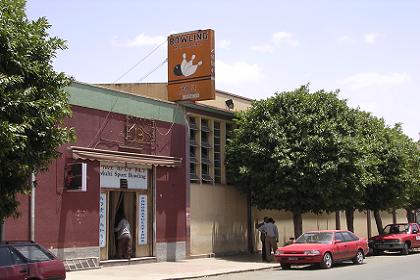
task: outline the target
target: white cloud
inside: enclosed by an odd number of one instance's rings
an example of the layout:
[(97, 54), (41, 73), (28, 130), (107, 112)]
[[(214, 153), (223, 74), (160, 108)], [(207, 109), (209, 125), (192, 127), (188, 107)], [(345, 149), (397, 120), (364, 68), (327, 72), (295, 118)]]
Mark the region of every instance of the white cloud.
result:
[(221, 40), (217, 42), (216, 43), (216, 47), (218, 47), (222, 49), (230, 49), (231, 43), (231, 41), (227, 40)]
[(354, 39), (351, 37), (347, 35), (343, 35), (339, 37), (338, 37), (337, 41), (340, 43), (345, 43), (343, 44), (350, 43), (354, 43)]
[(294, 34), (286, 32), (276, 32), (271, 35), (271, 39), (269, 43), (265, 43), (258, 45), (251, 46), (250, 49), (257, 52), (264, 53), (273, 53), (276, 46), (284, 44), (292, 47), (296, 47), (299, 46), (299, 41), (296, 39)]
[(284, 43), (290, 46), (295, 47), (299, 45), (299, 43), (297, 39), (296, 40), (294, 34), (286, 32), (277, 32), (273, 34), (272, 35), (271, 41), (275, 44), (278, 45)]
[(255, 82), (259, 81), (262, 77), (262, 72), (260, 67), (256, 64), (249, 64), (243, 61), (239, 61), (232, 64), (225, 63), (225, 62), (220, 60), (216, 60), (215, 71), (216, 69), (216, 80), (218, 83), (229, 84), (237, 84), (244, 83)]
[(251, 46), (250, 50), (262, 53), (272, 53), (274, 50), (273, 46), (269, 44), (260, 44), (262, 45), (257, 45)]
[(383, 37), (384, 37), (383, 35), (378, 33), (375, 33), (371, 32), (373, 33), (368, 33), (363, 35), (364, 39), (367, 44), (374, 44), (378, 38)]
[(118, 43), (116, 39), (113, 40), (113, 44), (117, 46), (124, 47), (132, 47), (145, 46), (149, 46), (158, 45), (166, 41), (166, 37), (160, 36), (159, 35), (155, 36), (151, 36), (141, 33), (133, 39), (127, 40), (124, 42), (119, 42)]
[(350, 76), (340, 81), (341, 84), (349, 86), (356, 89), (364, 88), (369, 87), (380, 87), (397, 86), (405, 83), (411, 80), (411, 77), (406, 73), (396, 73), (396, 72), (389, 74), (383, 74), (372, 72), (366, 72), (362, 73), (358, 73)]

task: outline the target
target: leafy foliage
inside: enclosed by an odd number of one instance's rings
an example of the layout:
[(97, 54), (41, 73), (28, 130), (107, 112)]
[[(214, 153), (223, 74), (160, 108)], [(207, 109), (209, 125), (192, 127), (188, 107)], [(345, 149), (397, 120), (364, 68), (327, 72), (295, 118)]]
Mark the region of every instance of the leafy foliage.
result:
[(376, 133), (377, 138), (375, 142), (376, 144), (370, 152), (369, 155), (372, 160), (368, 168), (372, 179), (366, 186), (365, 201), (367, 209), (376, 210), (387, 210), (391, 208), (397, 208), (403, 206), (406, 202), (408, 198), (407, 196), (409, 188), (413, 186), (412, 175), (412, 166), (411, 162), (416, 152), (414, 142), (403, 134), (400, 125), (396, 125), (393, 129), (387, 127)]
[(337, 92), (328, 92), (321, 90), (311, 94), (307, 85), (293, 91), (280, 93), (268, 99), (254, 102), (249, 110), (237, 114), (236, 127), (226, 148), (228, 175), (238, 189), (251, 195), (253, 205), (261, 209), (274, 209), (292, 211), (298, 222), (300, 213), (344, 210), (350, 214), (356, 209), (380, 211), (404, 207), (408, 209), (416, 209), (420, 207), (419, 168), (420, 164), (419, 149), (413, 141), (402, 133), (401, 126), (387, 127), (384, 120), (358, 109), (350, 109), (344, 100), (338, 99)]
[(40, 18), (34, 21), (29, 21), (25, 14), (25, 0), (2, 0), (0, 5), (0, 148), (0, 219), (17, 214), (16, 210), (18, 205), (15, 194), (27, 192), (30, 188), (29, 178), (31, 173), (46, 168), (52, 159), (58, 156), (57, 147), (71, 139), (73, 135), (71, 130), (61, 126), (64, 118), (70, 115), (67, 92), (63, 89), (72, 81), (63, 73), (54, 72), (51, 62), (56, 55), (57, 50), (65, 49), (65, 42), (61, 39), (54, 37), (49, 37), (47, 31), (50, 26), (45, 18)]
[(243, 191), (252, 193), (252, 202), (259, 208), (280, 209), (300, 213), (310, 212), (319, 213), (325, 210), (331, 211), (339, 207), (335, 198), (338, 186), (345, 190), (351, 186), (355, 166), (352, 162), (352, 129), (349, 125), (348, 119), (352, 117), (351, 113), (345, 101), (338, 99), (336, 92), (326, 92), (322, 90), (311, 94), (307, 86), (303, 86), (294, 91), (280, 93), (271, 98), (254, 102), (251, 108), (247, 111), (240, 113), (237, 118), (238, 128), (234, 130), (233, 136), (227, 147), (227, 164), (230, 176), (235, 179), (235, 185)]

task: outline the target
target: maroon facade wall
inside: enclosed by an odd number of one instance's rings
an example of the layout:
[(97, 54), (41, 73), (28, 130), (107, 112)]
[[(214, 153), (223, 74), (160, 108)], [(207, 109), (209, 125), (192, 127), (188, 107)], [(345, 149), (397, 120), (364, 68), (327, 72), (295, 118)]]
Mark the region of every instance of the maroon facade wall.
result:
[[(108, 150), (119, 150), (119, 146), (125, 146), (126, 116), (77, 106), (73, 106), (73, 116), (65, 122), (67, 126), (74, 127), (77, 137), (76, 143), (63, 145), (60, 149), (62, 156), (52, 162), (47, 172), (37, 174), (36, 203), (35, 213), (36, 217), (35, 240), (48, 247), (53, 247), (57, 248), (98, 246), (99, 240), (99, 216), (98, 212), (100, 187), (99, 162), (95, 161), (85, 161), (88, 165), (88, 173), (87, 192), (71, 191), (64, 189), (64, 183), (65, 165), (73, 161), (71, 153), (68, 149), (70, 145)], [(155, 138), (152, 144), (144, 146), (142, 153), (183, 158), (182, 165), (174, 168), (162, 167), (157, 167), (156, 190), (156, 230), (158, 242), (169, 242), (185, 240), (186, 234), (186, 179), (185, 152), (186, 131), (183, 125), (155, 121)], [(30, 197), (21, 195), (20, 199), (21, 205), (19, 209), (21, 216), (17, 219), (7, 219), (6, 224), (6, 239), (13, 240), (25, 240), (30, 238)]]

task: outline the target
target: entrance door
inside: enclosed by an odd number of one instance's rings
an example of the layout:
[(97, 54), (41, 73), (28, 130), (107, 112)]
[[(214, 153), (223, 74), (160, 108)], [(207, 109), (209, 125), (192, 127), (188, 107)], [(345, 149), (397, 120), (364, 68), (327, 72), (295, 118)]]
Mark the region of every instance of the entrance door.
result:
[(131, 244), (132, 252), (131, 257), (144, 257), (153, 256), (154, 252), (154, 195), (152, 170), (128, 165), (114, 165), (101, 163), (101, 187), (99, 211), (100, 222), (99, 223), (99, 234), (100, 260), (117, 259), (117, 239), (114, 230), (118, 225), (119, 220), (117, 217), (120, 212), (124, 214), (130, 226), (132, 239)]
[[(136, 215), (136, 192), (126, 191), (109, 191), (109, 202), (108, 233), (108, 259), (117, 259), (117, 234), (114, 230), (118, 225), (117, 217), (123, 214), (127, 220), (130, 226), (130, 231), (132, 238), (132, 244), (134, 244), (134, 240), (136, 240), (137, 236), (136, 230), (137, 226)], [(132, 252), (131, 257), (136, 257), (136, 247), (132, 245)]]

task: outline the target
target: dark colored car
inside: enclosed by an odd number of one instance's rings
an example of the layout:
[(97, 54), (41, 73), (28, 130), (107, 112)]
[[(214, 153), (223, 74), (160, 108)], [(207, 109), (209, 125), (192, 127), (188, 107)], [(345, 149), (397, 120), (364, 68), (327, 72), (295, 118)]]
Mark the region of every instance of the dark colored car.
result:
[(323, 268), (329, 268), (336, 262), (348, 260), (352, 260), (354, 264), (359, 264), (363, 263), (364, 258), (368, 251), (368, 247), (367, 240), (359, 238), (353, 233), (348, 231), (332, 230), (324, 230), (322, 231), (316, 231), (308, 232), (303, 234), (291, 244), (280, 248), (276, 251), (275, 256), (276, 260), (280, 262), (282, 269), (289, 269), (291, 265), (314, 264), (319, 264)]
[(369, 245), (370, 249), (373, 254), (379, 254), (385, 251), (398, 251), (405, 255), (409, 254), (410, 249), (415, 248), (420, 248), (420, 226), (416, 223), (400, 223), (396, 224), (391, 224), (387, 225), (384, 229), (384, 233), (373, 237), (369, 239)]
[(36, 243), (33, 242), (3, 241), (0, 244), (0, 280), (8, 280), (41, 279), (50, 279), (59, 280), (67, 278), (64, 265), (62, 261), (58, 259), (51, 253)]

